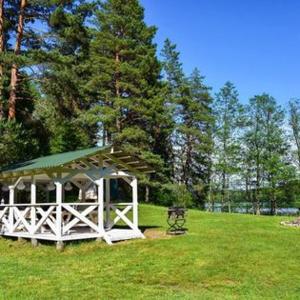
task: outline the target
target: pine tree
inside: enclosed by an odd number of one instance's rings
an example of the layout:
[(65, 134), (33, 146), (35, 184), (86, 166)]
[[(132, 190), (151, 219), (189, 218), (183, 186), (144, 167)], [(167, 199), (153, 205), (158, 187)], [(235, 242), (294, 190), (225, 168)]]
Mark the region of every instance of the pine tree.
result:
[(93, 77), (89, 84), (89, 89), (97, 92), (99, 116), (103, 129), (103, 142), (108, 143), (115, 142), (126, 143), (137, 146), (143, 149), (148, 143), (147, 124), (146, 113), (151, 104), (151, 98), (158, 81), (160, 73), (160, 66), (156, 56), (156, 48), (152, 41), (156, 30), (154, 27), (148, 27), (144, 21), (144, 11), (137, 0), (131, 0), (126, 2), (119, 0), (110, 0), (103, 3), (97, 14), (97, 28), (95, 33), (95, 37), (91, 46), (91, 68)]
[(165, 88), (160, 79), (161, 67), (156, 55), (156, 45), (152, 42), (156, 31), (155, 27), (146, 25), (144, 19), (144, 10), (137, 0), (122, 1), (118, 0), (109, 0), (101, 4), (96, 13), (96, 26), (93, 32), (93, 39), (91, 44), (89, 69), (92, 75), (84, 89), (90, 91), (90, 97), (96, 100), (91, 112), (98, 121), (100, 125), (99, 131), (102, 138), (102, 144), (121, 144), (125, 148), (140, 155), (155, 167), (157, 172), (153, 179), (154, 184), (167, 181), (170, 142), (169, 135), (172, 120), (169, 109), (165, 104)]
[[(0, 0), (0, 57), (2, 58), (4, 54), (4, 48), (5, 50), (4, 41), (4, 35), (5, 31), (4, 26), (4, 19), (5, 21), (4, 14), (4, 0)], [(4, 110), (3, 112), (4, 105), (3, 88), (4, 82), (4, 67), (2, 61), (0, 61), (0, 120), (2, 120), (4, 116)]]
[(183, 121), (179, 128), (183, 143), (182, 147), (184, 160), (183, 165), (183, 179), (187, 187), (193, 194), (195, 198), (203, 204), (208, 192), (210, 181), (211, 168), (212, 140), (212, 129), (214, 119), (212, 113), (212, 98), (210, 94), (210, 90), (203, 82), (204, 78), (200, 73), (198, 69), (195, 69), (188, 80), (190, 97), (186, 97), (182, 98), (181, 107), (181, 115)]
[(214, 104), (214, 114), (215, 118), (214, 139), (215, 144), (214, 153), (214, 166), (215, 172), (219, 174), (221, 189), (221, 196), (222, 210), (226, 202), (228, 203), (230, 211), (230, 199), (228, 196), (228, 190), (231, 184), (232, 176), (238, 172), (238, 159), (240, 150), (239, 136), (241, 127), (242, 113), (242, 106), (239, 102), (238, 93), (234, 85), (230, 82), (226, 82), (224, 86), (216, 96)]
[(298, 169), (300, 168), (300, 100), (296, 99), (298, 100), (291, 100), (289, 103), (289, 124), (291, 128), (292, 132), (292, 135), (296, 149), (293, 154), (296, 158)]
[(203, 78), (196, 68), (188, 79), (185, 76), (179, 58), (179, 53), (176, 49), (176, 46), (167, 39), (165, 43), (162, 51), (164, 74), (169, 87), (168, 99), (169, 103), (175, 106), (173, 119), (176, 123), (176, 129), (173, 134), (174, 172), (174, 177), (179, 183), (183, 183), (193, 195), (196, 203), (204, 202), (208, 190), (210, 174), (212, 144), (211, 131), (213, 120), (211, 109), (211, 105), (212, 99), (209, 93), (209, 88), (203, 84)]
[(29, 70), (33, 63), (30, 56), (30, 52), (36, 45), (37, 39), (31, 25), (42, 15), (37, 16), (41, 11), (42, 7), (36, 1), (28, 3), (27, 1), (12, 0), (10, 1), (1, 1), (0, 6), (0, 86), (0, 130), (3, 138), (0, 145), (1, 157), (6, 159), (0, 163), (8, 163), (33, 157), (39, 154), (47, 151), (47, 138), (43, 126), (35, 117), (33, 113), (34, 109), (34, 103), (37, 98), (38, 92), (29, 75)]
[(284, 112), (276, 103), (274, 98), (266, 94), (263, 94), (250, 99), (250, 104), (247, 108), (247, 126), (244, 137), (245, 157), (250, 165), (253, 172), (251, 178), (253, 183), (252, 186), (254, 189), (254, 197), (253, 199), (256, 213), (260, 214), (262, 191), (265, 189), (269, 190), (268, 195), (271, 205), (271, 212), (274, 213), (277, 205), (276, 193), (279, 186), (293, 176), (294, 171), (287, 158), (288, 146), (283, 128), (284, 122)]
[(89, 50), (91, 38), (90, 31), (86, 24), (87, 20), (93, 11), (94, 4), (76, 1), (57, 6), (51, 9), (49, 16), (49, 21), (47, 31), (47, 35), (51, 37), (51, 43), (46, 39), (41, 50), (34, 52), (34, 58), (40, 69), (40, 86), (44, 96), (38, 103), (37, 108), (37, 113), (46, 125), (49, 131), (50, 139), (50, 151), (54, 153), (68, 151), (91, 146), (96, 144), (97, 140), (97, 121), (89, 111), (94, 103), (87, 90), (85, 90), (85, 86), (91, 76), (88, 66)]
[(172, 109), (173, 113), (173, 120), (176, 125), (172, 133), (171, 140), (172, 140), (171, 159), (170, 165), (171, 167), (171, 172), (170, 174), (172, 179), (178, 182), (182, 181), (182, 169), (180, 140), (181, 140), (180, 134), (178, 130), (178, 123), (181, 117), (180, 114), (180, 107), (179, 103), (181, 98), (185, 96), (185, 95), (189, 89), (188, 84), (183, 71), (182, 64), (180, 61), (180, 53), (176, 50), (176, 45), (172, 43), (169, 39), (166, 39), (163, 48), (161, 52), (163, 71), (163, 77), (166, 83), (168, 90), (167, 89), (166, 99), (168, 106)]

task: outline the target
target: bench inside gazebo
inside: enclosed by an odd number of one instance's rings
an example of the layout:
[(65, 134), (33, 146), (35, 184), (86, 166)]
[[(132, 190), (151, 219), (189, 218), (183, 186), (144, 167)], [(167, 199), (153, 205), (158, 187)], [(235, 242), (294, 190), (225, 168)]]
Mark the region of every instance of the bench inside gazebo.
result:
[[(138, 188), (137, 175), (150, 173), (154, 171), (141, 159), (121, 149), (110, 146), (106, 146), (52, 155), (13, 165), (0, 170), (0, 183), (2, 191), (2, 198), (0, 206), (0, 235), (5, 236), (31, 239), (33, 244), (37, 244), (38, 240), (48, 240), (57, 242), (57, 247), (62, 248), (65, 241), (88, 239), (102, 239), (109, 244), (117, 241), (144, 237), (138, 226)], [(111, 189), (112, 183), (122, 181), (130, 193), (130, 201), (127, 194), (126, 201), (111, 201)], [(74, 197), (67, 197), (71, 192)]]

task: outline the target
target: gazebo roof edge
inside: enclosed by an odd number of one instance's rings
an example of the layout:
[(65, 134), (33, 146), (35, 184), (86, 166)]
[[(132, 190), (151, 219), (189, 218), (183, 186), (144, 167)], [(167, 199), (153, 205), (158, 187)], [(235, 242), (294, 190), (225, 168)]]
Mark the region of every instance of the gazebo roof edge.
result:
[(86, 157), (111, 148), (113, 145), (108, 145), (103, 147), (95, 147), (86, 149), (67, 152), (49, 155), (33, 159), (28, 161), (12, 164), (0, 169), (0, 177), (8, 173), (12, 172), (17, 173), (27, 171), (31, 171), (43, 169), (49, 169), (53, 168), (60, 167), (71, 162), (75, 160), (81, 159)]
[[(130, 155), (132, 161), (126, 161), (120, 159), (122, 158), (127, 160), (128, 156), (123, 157), (115, 156), (116, 153), (124, 153), (121, 148), (115, 149), (114, 145), (107, 145), (102, 147), (97, 147), (50, 155), (41, 157), (27, 161), (13, 164), (0, 169), (0, 181), (26, 175), (38, 174), (43, 171), (49, 171), (58, 169), (65, 170), (75, 161), (84, 160), (95, 155), (102, 154), (106, 159), (111, 160), (117, 165), (118, 165), (123, 169), (137, 173), (151, 173), (155, 172), (152, 168), (145, 163), (142, 158), (134, 158), (138, 156), (129, 153), (126, 155)], [(116, 152), (111, 150), (113, 149), (118, 151)]]

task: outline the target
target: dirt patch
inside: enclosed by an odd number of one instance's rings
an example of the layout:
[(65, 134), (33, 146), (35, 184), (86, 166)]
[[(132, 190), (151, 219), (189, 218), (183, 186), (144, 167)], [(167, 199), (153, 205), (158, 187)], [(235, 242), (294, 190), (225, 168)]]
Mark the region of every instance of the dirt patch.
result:
[(282, 225), (296, 227), (300, 227), (300, 218), (298, 218), (292, 221), (282, 221), (280, 224)]
[(166, 232), (166, 231), (155, 229), (146, 229), (144, 232), (145, 237), (149, 239), (157, 239), (170, 238), (169, 234), (168, 236)]

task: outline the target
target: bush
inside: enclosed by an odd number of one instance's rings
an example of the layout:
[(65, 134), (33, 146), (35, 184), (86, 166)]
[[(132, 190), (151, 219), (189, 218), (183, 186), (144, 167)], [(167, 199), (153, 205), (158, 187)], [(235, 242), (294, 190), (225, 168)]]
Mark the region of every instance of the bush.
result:
[(0, 120), (0, 137), (1, 135), (0, 144), (0, 165), (1, 167), (15, 162), (28, 160), (37, 155), (38, 151), (38, 141), (33, 137), (31, 132), (24, 129), (22, 125), (14, 121)]
[(185, 185), (175, 184), (165, 184), (167, 185), (163, 185), (158, 196), (158, 203), (166, 206), (191, 207), (193, 200), (192, 195), (187, 189)]

